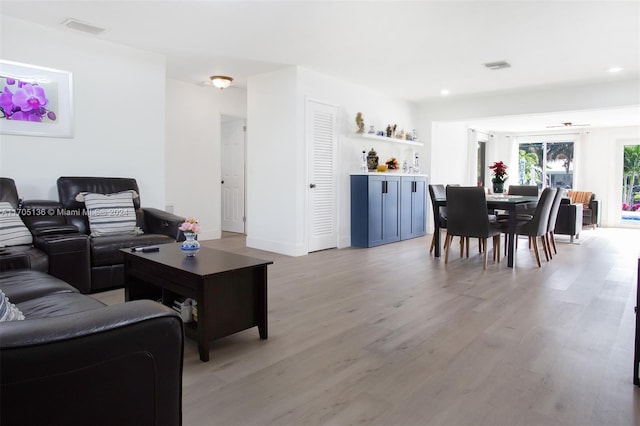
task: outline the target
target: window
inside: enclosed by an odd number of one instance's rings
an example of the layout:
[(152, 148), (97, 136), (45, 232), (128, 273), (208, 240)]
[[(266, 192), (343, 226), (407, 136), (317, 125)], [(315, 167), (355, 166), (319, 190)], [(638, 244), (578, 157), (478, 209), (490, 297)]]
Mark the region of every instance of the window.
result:
[(574, 144), (573, 140), (564, 140), (556, 136), (557, 140), (524, 142), (519, 143), (519, 157), (518, 182), (522, 185), (536, 185), (541, 189), (546, 187), (559, 188), (565, 188), (569, 189), (573, 188), (574, 164)]

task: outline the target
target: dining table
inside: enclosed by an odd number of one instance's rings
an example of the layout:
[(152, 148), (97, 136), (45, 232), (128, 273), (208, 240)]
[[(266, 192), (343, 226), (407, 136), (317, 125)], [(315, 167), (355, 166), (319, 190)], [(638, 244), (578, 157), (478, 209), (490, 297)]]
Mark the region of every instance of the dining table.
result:
[[(502, 210), (506, 211), (508, 215), (507, 230), (508, 239), (507, 248), (507, 267), (514, 267), (515, 247), (515, 242), (517, 226), (517, 210), (524, 208), (532, 208), (536, 206), (538, 201), (538, 196), (530, 196), (510, 195), (495, 194), (486, 196), (488, 210)], [(435, 243), (434, 252), (435, 257), (441, 257), (440, 220), (434, 220), (435, 227), (434, 234)], [(434, 212), (439, 212), (440, 207), (446, 207), (446, 197), (436, 197), (434, 200)]]

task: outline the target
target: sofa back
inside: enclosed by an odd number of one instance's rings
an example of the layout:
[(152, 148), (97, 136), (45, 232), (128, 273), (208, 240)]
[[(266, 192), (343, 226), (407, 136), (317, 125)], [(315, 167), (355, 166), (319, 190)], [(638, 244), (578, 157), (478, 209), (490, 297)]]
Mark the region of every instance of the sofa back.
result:
[[(68, 223), (76, 226), (81, 233), (89, 234), (90, 230), (85, 208), (85, 203), (76, 200), (76, 196), (82, 192), (87, 192), (101, 194), (111, 194), (129, 190), (133, 190), (139, 194), (137, 182), (134, 178), (108, 177), (60, 177), (57, 181), (57, 185), (59, 200), (65, 210), (73, 213), (67, 215), (67, 219)], [(140, 201), (140, 196), (133, 198), (134, 208), (136, 211), (138, 219), (138, 225), (141, 226)], [(72, 214), (77, 211), (79, 214)]]

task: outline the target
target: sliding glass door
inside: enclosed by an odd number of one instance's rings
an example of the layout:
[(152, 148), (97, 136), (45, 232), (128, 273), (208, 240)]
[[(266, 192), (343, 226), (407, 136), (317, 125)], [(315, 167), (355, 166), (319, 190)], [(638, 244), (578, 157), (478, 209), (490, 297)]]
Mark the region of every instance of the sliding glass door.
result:
[(624, 225), (640, 225), (640, 145), (624, 145), (623, 162), (622, 200), (621, 215), (621, 223)]
[(553, 141), (545, 141), (519, 142), (519, 158), (518, 183), (522, 185), (537, 185), (539, 189), (547, 187), (554, 187), (570, 189), (573, 188), (574, 172), (574, 142), (560, 139)]

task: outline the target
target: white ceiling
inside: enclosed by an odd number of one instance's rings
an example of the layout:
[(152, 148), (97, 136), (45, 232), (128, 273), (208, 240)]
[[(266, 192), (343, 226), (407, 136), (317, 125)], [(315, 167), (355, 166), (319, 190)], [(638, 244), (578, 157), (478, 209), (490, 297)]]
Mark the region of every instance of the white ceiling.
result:
[[(439, 98), (441, 89), (449, 89), (451, 97), (535, 87), (637, 78), (640, 74), (640, 1), (634, 1), (393, 1), (252, 1), (101, 1), (65, 1), (1, 0), (0, 13), (66, 31), (72, 31), (60, 24), (69, 17), (107, 29), (97, 37), (75, 31), (78, 36), (93, 37), (166, 55), (167, 77), (197, 84), (214, 74), (231, 75), (238, 87), (246, 86), (247, 77), (287, 66), (298, 65), (340, 79), (381, 91), (390, 96), (413, 101)], [(506, 59), (513, 67), (497, 71), (488, 70), (482, 64)], [(613, 66), (624, 67), (623, 71), (613, 74), (606, 71)], [(556, 119), (582, 123), (582, 117)], [(640, 115), (636, 109), (631, 114), (640, 125)]]

